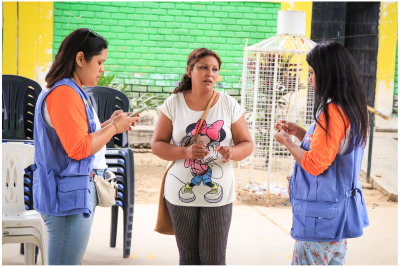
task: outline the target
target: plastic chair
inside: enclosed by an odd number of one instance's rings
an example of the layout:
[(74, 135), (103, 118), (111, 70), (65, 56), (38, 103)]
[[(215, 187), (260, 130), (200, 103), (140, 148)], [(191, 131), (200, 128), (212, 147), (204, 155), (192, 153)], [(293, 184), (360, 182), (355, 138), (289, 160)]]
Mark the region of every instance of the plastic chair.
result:
[(2, 198), (2, 230), (3, 234), (2, 241), (3, 244), (12, 243), (24, 243), (25, 257), (26, 264), (35, 264), (35, 245), (37, 245), (41, 251), (42, 261), (43, 266), (48, 264), (48, 239), (47, 228), (39, 213), (34, 210), (26, 210), (24, 200), (24, 169), (33, 164), (34, 154), (34, 146), (21, 143), (3, 143), (2, 146)]
[[(29, 190), (27, 191), (24, 190), (24, 194), (25, 204), (26, 209), (33, 210), (33, 204), (32, 191), (33, 173), (25, 173), (24, 176), (24, 189), (26, 188)], [(22, 139), (2, 139), (2, 143), (13, 142), (19, 142), (24, 143), (30, 145), (34, 145), (34, 140)], [(36, 264), (39, 251), (39, 247), (36, 246), (35, 253), (35, 264)], [(24, 244), (22, 243), (20, 247), (20, 254), (23, 255), (25, 254)], [(27, 179), (31, 182), (30, 183), (26, 183)]]
[[(134, 162), (133, 151), (129, 148), (128, 137), (128, 132), (115, 135), (107, 145), (106, 159), (110, 171), (114, 172), (117, 178), (117, 183), (119, 187), (118, 191), (118, 195), (116, 200), (117, 204), (111, 207), (111, 220), (110, 243), (110, 247), (116, 247), (117, 227), (119, 207), (121, 207), (123, 211), (124, 224), (123, 257), (126, 258), (130, 256), (132, 234), (133, 220), (135, 187), (134, 182)], [(110, 118), (114, 111), (121, 109), (125, 112), (129, 112), (129, 99), (124, 93), (115, 89), (106, 87), (96, 86), (97, 87), (85, 88), (85, 91), (92, 103), (94, 109), (98, 115), (100, 122), (102, 123)]]
[[(118, 90), (111, 88), (101, 86), (91, 87), (85, 88), (85, 91), (92, 103), (94, 109), (98, 116), (101, 124), (110, 118), (114, 111), (121, 109), (125, 112), (129, 112), (129, 100), (127, 96), (122, 92)], [(128, 132), (120, 134), (116, 134), (107, 144), (107, 148), (124, 148), (129, 147), (128, 140)]]
[(122, 208), (124, 221), (123, 224), (123, 257), (126, 258), (130, 256), (133, 223), (134, 203), (135, 192), (134, 165), (134, 157), (132, 149), (128, 148), (113, 148), (115, 149), (108, 148), (106, 152), (106, 158), (108, 169), (116, 175), (117, 181), (118, 191), (116, 200), (117, 204), (112, 206), (111, 215), (110, 245), (110, 247), (115, 247), (116, 243), (119, 205)]
[(11, 75), (2, 75), (2, 121), (3, 125), (2, 132), (2, 139), (33, 139), (33, 130), (35, 107), (38, 96), (42, 90), (40, 85), (35, 81), (21, 76)]

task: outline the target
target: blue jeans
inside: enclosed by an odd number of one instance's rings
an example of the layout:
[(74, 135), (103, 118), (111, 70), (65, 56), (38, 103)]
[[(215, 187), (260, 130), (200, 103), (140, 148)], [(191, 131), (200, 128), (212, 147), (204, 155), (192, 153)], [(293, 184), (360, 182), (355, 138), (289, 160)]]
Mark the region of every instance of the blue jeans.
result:
[[(48, 261), (49, 265), (81, 265), (88, 243), (92, 226), (95, 208), (97, 204), (97, 193), (95, 184), (92, 180), (90, 183), (90, 192), (89, 201), (93, 212), (90, 214), (89, 218), (84, 218), (81, 213), (72, 215), (62, 216), (53, 216), (42, 214), (41, 215), (48, 229), (49, 239), (48, 247), (49, 251)], [(104, 170), (92, 170), (100, 176), (104, 176)]]
[(211, 182), (212, 182), (211, 178), (212, 174), (212, 170), (211, 167), (208, 167), (207, 173), (201, 176), (196, 175), (193, 179), (192, 177), (191, 183), (192, 183), (198, 186), (203, 180), (203, 184), (206, 185), (206, 183)]

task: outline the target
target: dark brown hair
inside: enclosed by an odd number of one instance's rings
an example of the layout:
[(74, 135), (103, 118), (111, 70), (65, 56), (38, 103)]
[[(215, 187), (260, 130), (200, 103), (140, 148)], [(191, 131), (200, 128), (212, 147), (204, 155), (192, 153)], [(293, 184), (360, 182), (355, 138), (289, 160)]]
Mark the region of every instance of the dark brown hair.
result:
[[(102, 36), (89, 33), (89, 29), (85, 28), (81, 28), (76, 30), (71, 33), (63, 40), (55, 57), (55, 59), (48, 73), (45, 78), (45, 80), (47, 83), (47, 88), (51, 88), (55, 83), (64, 78), (72, 78), (75, 70), (75, 62), (76, 54), (81, 51), (84, 53), (84, 57), (86, 62), (90, 62), (93, 56), (100, 55), (103, 49), (106, 49), (108, 45), (107, 40)], [(85, 39), (86, 35), (88, 37)]]
[[(189, 56), (188, 55), (187, 66), (191, 72), (194, 68), (195, 64), (202, 58), (206, 57), (207, 56), (212, 56), (216, 58), (219, 64), (219, 69), (221, 66), (222, 62), (218, 54), (213, 51), (206, 48), (198, 48), (191, 52)], [(191, 79), (188, 75), (187, 73), (183, 75), (182, 80), (179, 84), (179, 86), (174, 89), (173, 93), (176, 94), (179, 92), (183, 92), (192, 89), (192, 83)]]

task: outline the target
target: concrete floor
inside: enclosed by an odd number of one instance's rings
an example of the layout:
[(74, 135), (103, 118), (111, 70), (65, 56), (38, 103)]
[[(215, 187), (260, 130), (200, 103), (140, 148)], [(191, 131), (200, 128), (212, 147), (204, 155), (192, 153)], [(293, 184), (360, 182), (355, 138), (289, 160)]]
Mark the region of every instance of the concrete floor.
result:
[[(398, 133), (379, 132), (375, 132), (373, 140), (372, 156), (371, 175), (375, 182), (378, 186), (382, 187), (383, 191), (387, 192), (389, 194), (398, 195), (398, 141), (394, 138), (398, 138)], [(362, 171), (366, 173), (368, 164), (368, 159), (369, 139), (365, 149), (364, 157), (362, 165)]]
[[(233, 206), (233, 215), (227, 250), (227, 264), (232, 265), (290, 265), (294, 241), (289, 235), (291, 224), (291, 207)], [(115, 248), (109, 248), (110, 220), (110, 208), (97, 208), (89, 244), (82, 264), (89, 265), (177, 265), (179, 256), (174, 236), (167, 236), (159, 234), (153, 231), (155, 225), (157, 210), (157, 204), (137, 204), (135, 208), (133, 235), (131, 254), (129, 258), (123, 259), (122, 242), (122, 212), (119, 213), (117, 244)], [(349, 239), (346, 265), (398, 265), (398, 213), (397, 204), (392, 207), (377, 207), (373, 209), (368, 206), (368, 211), (371, 225), (365, 229), (363, 238)], [(2, 265), (24, 265), (24, 256), (19, 254), (19, 244), (5, 244), (2, 250)]]
[[(292, 221), (291, 207), (233, 206), (233, 215), (227, 249), (227, 265), (290, 265), (294, 241), (289, 234)], [(135, 207), (131, 254), (129, 258), (123, 259), (122, 243), (123, 239), (122, 233), (123, 226), (122, 209), (119, 213), (117, 244), (115, 248), (110, 248), (109, 243), (111, 212), (110, 208), (97, 208), (89, 244), (82, 264), (89, 265), (177, 265), (179, 257), (175, 237), (162, 235), (153, 231), (155, 224), (157, 212), (157, 204), (137, 204)], [(393, 204), (390, 208), (379, 206), (374, 209), (368, 207), (370, 226), (365, 228), (363, 237), (348, 240), (348, 252), (346, 258), (346, 265), (398, 265), (398, 206)], [(398, 179), (398, 142), (393, 138), (398, 137), (398, 133), (385, 133), (375, 132), (373, 146), (372, 175), (379, 174), (380, 178), (376, 180), (387, 192), (397, 195)], [(2, 265), (24, 265), (24, 256), (19, 254), (19, 244), (5, 244), (2, 250)], [(366, 170), (366, 158), (365, 156), (362, 169)], [(42, 262), (39, 257), (38, 263)]]

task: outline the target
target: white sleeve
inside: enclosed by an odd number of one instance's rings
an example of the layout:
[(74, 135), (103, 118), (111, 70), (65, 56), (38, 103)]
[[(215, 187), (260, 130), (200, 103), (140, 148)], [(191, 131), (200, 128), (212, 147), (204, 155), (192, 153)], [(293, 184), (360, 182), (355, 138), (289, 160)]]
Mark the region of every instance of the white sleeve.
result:
[(162, 112), (164, 114), (172, 121), (174, 121), (175, 117), (175, 111), (176, 111), (175, 107), (175, 103), (177, 99), (177, 95), (175, 94), (168, 97), (161, 106), (158, 107), (158, 110)]
[(231, 122), (232, 124), (236, 122), (245, 112), (245, 109), (238, 103), (236, 99), (230, 96), (228, 96), (229, 100), (229, 106), (231, 117)]

